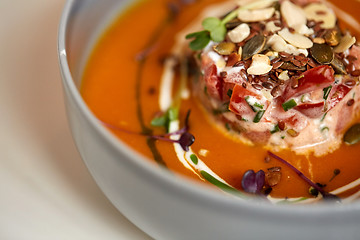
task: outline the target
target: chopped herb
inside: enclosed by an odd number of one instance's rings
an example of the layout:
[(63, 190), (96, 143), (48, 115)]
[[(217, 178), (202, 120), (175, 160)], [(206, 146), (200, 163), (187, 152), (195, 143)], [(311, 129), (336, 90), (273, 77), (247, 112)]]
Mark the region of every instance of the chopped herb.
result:
[(259, 103), (256, 102), (255, 101), (254, 106), (258, 108), (263, 109), (264, 105), (259, 104)]
[(260, 112), (259, 110), (253, 120), (254, 123), (259, 123), (265, 112), (265, 110), (260, 110)]
[(277, 123), (274, 127), (274, 129), (269, 132), (272, 134), (273, 134), (281, 131), (280, 130), (280, 129), (278, 124)]
[(281, 139), (285, 139), (285, 136), (281, 136)]
[(242, 117), (241, 120), (241, 121), (248, 122), (248, 120)]
[(231, 89), (230, 88), (227, 92), (227, 97), (228, 95), (230, 99), (232, 96), (233, 90)]
[(264, 106), (260, 104), (254, 100), (256, 98), (248, 96), (244, 98), (246, 99), (245, 100), (249, 106), (250, 106), (253, 111), (253, 112), (257, 112), (262, 109), (263, 109)]
[(327, 114), (326, 112), (322, 117), (320, 121), (321, 122), (323, 122)]
[(323, 97), (324, 100), (328, 100), (327, 99), (331, 91), (332, 87), (333, 86), (329, 86), (329, 87), (323, 89), (324, 94)]
[(229, 132), (231, 129), (231, 128), (228, 122), (227, 124), (226, 122), (225, 127)]
[(304, 103), (305, 101), (305, 95), (304, 93), (301, 97), (301, 103)]
[(321, 132), (323, 132), (327, 130), (328, 131), (329, 131), (329, 127), (323, 127), (321, 130)]
[(190, 157), (191, 161), (196, 165), (198, 164), (198, 158), (195, 154), (191, 154)]
[(297, 104), (295, 100), (293, 99), (290, 100), (282, 104), (282, 106), (285, 112), (295, 107), (296, 105), (297, 107)]

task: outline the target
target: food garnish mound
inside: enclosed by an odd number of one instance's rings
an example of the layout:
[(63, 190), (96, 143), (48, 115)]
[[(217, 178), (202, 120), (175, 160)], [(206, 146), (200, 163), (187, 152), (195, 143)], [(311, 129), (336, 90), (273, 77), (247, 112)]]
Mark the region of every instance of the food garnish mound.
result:
[(195, 81), (194, 91), (201, 103), (213, 117), (213, 119), (233, 136), (249, 144), (262, 144), (272, 149), (278, 150), (288, 148), (300, 154), (313, 153), (317, 156), (324, 155), (337, 149), (341, 144), (345, 131), (359, 118), (360, 98), (359, 78), (360, 74), (360, 48), (356, 43), (356, 39), (347, 31), (340, 29), (335, 13), (324, 1), (308, 0), (242, 0), (234, 2), (233, 10), (220, 17), (207, 17), (201, 22), (204, 30), (187, 35), (187, 39), (192, 39), (190, 46), (194, 51), (201, 73), (200, 81)]

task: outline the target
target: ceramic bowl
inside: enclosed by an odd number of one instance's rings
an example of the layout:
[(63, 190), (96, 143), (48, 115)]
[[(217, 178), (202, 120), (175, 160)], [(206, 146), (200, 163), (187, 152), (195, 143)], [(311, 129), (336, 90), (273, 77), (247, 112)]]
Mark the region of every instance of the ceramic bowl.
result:
[(120, 212), (141, 229), (156, 239), (174, 240), (181, 239), (258, 239), (360, 239), (360, 203), (345, 205), (337, 204), (327, 205), (323, 204), (294, 206), (284, 205), (280, 206), (253, 200), (243, 201), (181, 177), (176, 177), (152, 163), (133, 150), (103, 127), (89, 109), (79, 93), (79, 88), (82, 72), (88, 56), (97, 39), (109, 23), (133, 1), (117, 0), (70, 0), (66, 3), (60, 23), (58, 41), (58, 52), (68, 117), (74, 139), (80, 153), (90, 172), (103, 192)]

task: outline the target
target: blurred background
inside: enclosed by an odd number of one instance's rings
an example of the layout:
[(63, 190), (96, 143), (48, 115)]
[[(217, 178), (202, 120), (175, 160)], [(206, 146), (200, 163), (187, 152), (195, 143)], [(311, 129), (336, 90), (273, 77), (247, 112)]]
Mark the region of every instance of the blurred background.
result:
[(61, 12), (66, 0), (0, 0), (0, 191), (0, 240), (35, 239), (87, 239), (151, 239), (138, 229), (113, 207), (100, 190), (89, 174), (77, 151), (70, 133), (65, 113), (59, 68), (57, 58), (57, 33)]

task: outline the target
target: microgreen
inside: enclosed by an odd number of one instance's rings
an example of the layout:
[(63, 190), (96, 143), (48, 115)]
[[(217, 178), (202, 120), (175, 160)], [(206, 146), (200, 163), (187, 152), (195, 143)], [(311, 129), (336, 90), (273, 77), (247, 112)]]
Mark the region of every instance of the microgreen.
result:
[(205, 171), (200, 171), (200, 173), (204, 179), (205, 179), (212, 184), (216, 186), (224, 191), (232, 194), (236, 193), (238, 195), (242, 195), (240, 191), (220, 181), (207, 172)]
[(195, 39), (191, 41), (189, 45), (191, 49), (195, 51), (200, 50), (201, 50), (207, 46), (211, 39), (210, 38), (210, 34), (208, 31), (204, 30), (205, 31), (196, 32), (186, 35), (186, 39), (190, 39), (194, 38)]
[(170, 107), (168, 110), (161, 115), (156, 117), (152, 119), (151, 124), (152, 126), (157, 127), (164, 127), (167, 129), (170, 122), (177, 119), (178, 117), (178, 108)]
[(215, 42), (220, 42), (224, 41), (227, 31), (226, 24), (232, 20), (237, 17), (239, 11), (247, 9), (251, 9), (256, 8), (256, 6), (261, 5), (265, 3), (278, 1), (276, 0), (261, 0), (246, 5), (236, 9), (232, 11), (222, 19), (214, 17), (209, 17), (204, 19), (202, 23), (204, 30), (202, 31), (191, 33), (186, 35), (186, 39), (195, 39), (189, 43), (190, 48), (195, 51), (200, 50), (206, 47), (211, 40)]
[(216, 41), (214, 42), (219, 42), (224, 41), (227, 30), (224, 23), (219, 19), (214, 17), (210, 17), (203, 20), (202, 25), (205, 30), (209, 31), (211, 40)]
[[(195, 139), (195, 138), (192, 134), (188, 132), (189, 128), (189, 124), (190, 110), (189, 110), (186, 115), (184, 123), (184, 127), (177, 131), (161, 135), (152, 135), (150, 134), (133, 132), (110, 124), (105, 122), (102, 122), (104, 125), (115, 130), (124, 132), (130, 134), (136, 134), (140, 135), (145, 136), (151, 139), (164, 141), (173, 143), (177, 143), (181, 146), (184, 151), (189, 151), (189, 147), (194, 143)], [(172, 121), (177, 119), (178, 112), (176, 109), (170, 110), (170, 109), (162, 116), (158, 118), (154, 119), (153, 118), (152, 124), (159, 124), (155, 126), (166, 126), (168, 125), (170, 120)], [(179, 139), (175, 140), (170, 137), (176, 135), (180, 135)], [(165, 122), (167, 124), (161, 124)]]
[(288, 162), (280, 157), (269, 151), (268, 152), (269, 156), (281, 162), (287, 166), (293, 171), (302, 179), (312, 187), (316, 190), (321, 193), (322, 197), (327, 200), (334, 200), (340, 202), (340, 198), (335, 195), (327, 192), (321, 187), (317, 184), (313, 182), (308, 178), (300, 171)]

